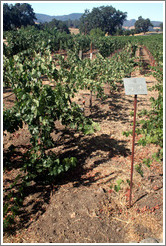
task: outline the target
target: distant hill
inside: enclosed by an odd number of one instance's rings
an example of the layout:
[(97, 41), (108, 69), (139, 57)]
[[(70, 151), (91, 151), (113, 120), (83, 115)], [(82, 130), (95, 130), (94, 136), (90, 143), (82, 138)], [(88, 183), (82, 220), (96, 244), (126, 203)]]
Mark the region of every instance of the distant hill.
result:
[(132, 20), (128, 20), (124, 21), (123, 26), (128, 27), (134, 26), (134, 25), (136, 21), (135, 19), (130, 19)]
[[(43, 14), (39, 14), (37, 13), (35, 14), (37, 19), (36, 22), (40, 23), (49, 22), (53, 20), (54, 18), (58, 20), (65, 21), (69, 19), (72, 20), (77, 20), (84, 14), (82, 13), (74, 13), (67, 15), (52, 16)], [(136, 21), (136, 19), (130, 19), (132, 20), (128, 20), (124, 21), (123, 26), (124, 27), (130, 27), (134, 26), (134, 25)], [(159, 27), (162, 22), (158, 21), (151, 21), (154, 27)]]
[[(132, 20), (128, 20), (124, 21), (123, 26), (128, 27), (134, 26), (134, 25), (136, 21), (136, 19), (130, 19)], [(162, 22), (158, 21), (151, 21), (151, 23), (152, 23), (154, 27), (159, 27)]]
[(52, 16), (43, 14), (39, 14), (37, 13), (35, 14), (37, 19), (36, 22), (42, 23), (47, 22), (49, 22), (53, 20), (54, 18), (58, 20), (65, 21), (69, 19), (71, 20), (75, 20), (79, 19), (82, 15), (82, 13), (73, 13), (68, 15)]
[(160, 21), (151, 21), (151, 23), (152, 23), (154, 27), (159, 27), (162, 22)]

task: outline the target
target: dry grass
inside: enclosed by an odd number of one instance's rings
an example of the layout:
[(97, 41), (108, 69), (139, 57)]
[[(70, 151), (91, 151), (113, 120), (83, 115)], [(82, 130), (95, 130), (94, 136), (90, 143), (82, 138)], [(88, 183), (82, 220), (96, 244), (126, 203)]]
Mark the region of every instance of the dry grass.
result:
[(72, 34), (76, 34), (74, 35), (79, 34), (79, 29), (77, 28), (69, 28), (69, 29), (71, 33)]
[[(120, 221), (125, 224), (124, 225), (124, 230), (125, 228), (127, 229), (127, 233), (125, 239), (126, 242), (139, 242), (144, 238), (149, 237), (149, 233), (154, 237), (161, 242), (162, 242), (163, 238), (163, 233), (162, 229), (156, 221), (156, 219), (155, 214), (150, 212), (148, 209), (144, 208), (141, 210), (137, 209), (137, 205), (133, 205), (130, 209), (126, 208), (128, 207), (128, 202), (125, 196), (124, 195), (123, 191), (119, 191), (119, 192), (115, 194), (112, 205), (117, 208), (120, 211), (118, 215), (118, 213), (112, 214), (112, 219), (115, 220)], [(106, 206), (105, 210), (109, 210), (108, 206), (107, 208)]]

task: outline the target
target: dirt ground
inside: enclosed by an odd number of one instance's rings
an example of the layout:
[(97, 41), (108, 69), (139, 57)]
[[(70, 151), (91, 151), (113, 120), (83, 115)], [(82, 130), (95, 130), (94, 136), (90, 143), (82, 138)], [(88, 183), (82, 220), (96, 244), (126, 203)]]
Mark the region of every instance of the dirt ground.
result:
[[(153, 162), (149, 168), (145, 165), (142, 166), (143, 174), (143, 178), (134, 168), (132, 202), (132, 207), (128, 209), (129, 191), (129, 186), (127, 182), (130, 177), (131, 156), (132, 136), (127, 137), (122, 134), (125, 131), (132, 130), (133, 117), (130, 112), (133, 111), (133, 97), (125, 95), (123, 86), (120, 84), (117, 92), (111, 93), (109, 87), (105, 85), (105, 93), (109, 96), (105, 101), (101, 101), (93, 95), (93, 102), (92, 113), (89, 109), (89, 91), (82, 91), (76, 96), (76, 100), (81, 106), (84, 99), (85, 101), (85, 115), (90, 117), (100, 124), (100, 130), (92, 135), (85, 136), (74, 131), (64, 132), (64, 128), (59, 122), (55, 122), (61, 131), (58, 135), (53, 136), (57, 143), (53, 150), (57, 154), (64, 157), (71, 156), (75, 156), (78, 161), (78, 165), (76, 169), (69, 172), (56, 179), (53, 187), (33, 184), (27, 189), (23, 207), (21, 213), (17, 218), (17, 222), (13, 230), (8, 233), (4, 233), (4, 243), (127, 243), (132, 241), (139, 242), (143, 239), (148, 237), (152, 237), (162, 241), (163, 221), (163, 170), (162, 163)], [(12, 157), (10, 157), (13, 164), (11, 168), (7, 168), (4, 173), (4, 188), (8, 187), (13, 181), (14, 177), (18, 174), (22, 159), (22, 155), (30, 146), (30, 135), (26, 126), (13, 134), (9, 134), (4, 137), (4, 158), (6, 158), (8, 147), (12, 144), (16, 147)], [(155, 145), (149, 145), (144, 147), (137, 144), (137, 140), (141, 137), (136, 135), (135, 154), (134, 165), (141, 163), (143, 159), (149, 157), (159, 149)], [(146, 77), (147, 65), (150, 62), (147, 55), (143, 49), (142, 58), (145, 66), (144, 70), (140, 71), (136, 68), (132, 75), (134, 77), (145, 77), (148, 87), (152, 87), (156, 82), (153, 76)], [(138, 113), (143, 109), (150, 109), (150, 96), (157, 96), (155, 91), (148, 91), (148, 95), (138, 96), (137, 115), (137, 119), (139, 119)], [(15, 99), (10, 89), (4, 89), (4, 103), (6, 107), (11, 107)], [(117, 193), (113, 187), (119, 179), (122, 179), (121, 188)]]

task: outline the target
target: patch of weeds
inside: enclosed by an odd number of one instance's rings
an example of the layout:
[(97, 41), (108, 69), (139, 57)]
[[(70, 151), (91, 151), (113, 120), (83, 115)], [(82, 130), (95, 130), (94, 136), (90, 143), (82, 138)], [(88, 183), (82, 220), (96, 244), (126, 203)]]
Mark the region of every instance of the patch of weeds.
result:
[(149, 169), (150, 167), (150, 163), (151, 165), (152, 161), (150, 158), (145, 158), (144, 160), (143, 158), (143, 162)]
[(119, 180), (116, 180), (117, 185), (114, 185), (114, 189), (117, 193), (121, 188), (121, 184), (125, 182), (121, 179), (117, 179)]
[(135, 170), (142, 176), (140, 177), (144, 177), (142, 168), (142, 164), (140, 163), (141, 164), (136, 164), (135, 166)]
[[(122, 189), (122, 184), (125, 184), (125, 181), (121, 179), (117, 179), (119, 180), (116, 180), (116, 184), (113, 185), (112, 183), (110, 187), (112, 189), (113, 187), (115, 191), (118, 192), (120, 192), (118, 191)], [(127, 178), (126, 182), (130, 187), (130, 180), (128, 179)]]
[(127, 137), (130, 135), (132, 135), (132, 130), (130, 131), (123, 131), (122, 134)]
[(130, 116), (134, 116), (134, 111), (131, 111), (130, 114)]
[(130, 180), (128, 178), (126, 181), (129, 186), (130, 186)]

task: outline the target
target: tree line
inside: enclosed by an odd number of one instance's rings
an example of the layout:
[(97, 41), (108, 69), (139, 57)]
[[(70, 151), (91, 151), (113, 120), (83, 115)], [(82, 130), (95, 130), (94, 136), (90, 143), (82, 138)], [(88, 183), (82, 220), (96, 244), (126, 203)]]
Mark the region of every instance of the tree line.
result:
[(34, 25), (35, 23), (36, 17), (34, 12), (30, 4), (24, 3), (23, 4), (17, 3), (15, 5), (6, 3), (4, 4), (3, 5), (3, 30), (6, 31), (11, 30), (16, 28), (20, 28), (21, 26)]
[[(79, 28), (81, 34), (91, 34), (100, 36), (107, 35), (125, 35), (125, 36), (137, 33), (144, 32), (144, 34), (149, 31), (149, 27), (153, 27), (152, 23), (151, 23), (150, 19), (144, 19), (141, 15), (135, 23), (135, 29), (129, 30), (123, 30), (122, 26), (127, 17), (127, 13), (116, 9), (111, 6), (103, 6), (99, 7), (94, 7), (91, 12), (87, 8), (84, 13), (79, 20), (72, 20), (62, 21), (54, 19), (51, 22), (40, 24), (37, 25), (39, 29), (50, 28), (57, 28), (61, 32), (70, 33), (69, 27)], [(17, 3), (14, 5), (5, 3), (3, 6), (3, 30), (6, 31), (19, 28), (22, 26), (35, 25), (35, 20), (37, 20), (33, 9), (30, 4), (24, 3)], [(160, 28), (162, 31), (162, 23)]]
[(6, 3), (4, 4), (3, 5), (3, 30), (5, 31), (14, 30), (18, 28), (25, 27), (29, 25), (32, 26), (36, 25), (39, 29), (49, 28), (53, 28), (55, 27), (61, 32), (63, 32), (70, 33), (70, 32), (66, 24), (62, 21), (54, 19), (50, 22), (37, 25), (35, 22), (37, 19), (35, 15), (34, 11), (30, 4), (24, 3), (16, 3), (15, 5)]

